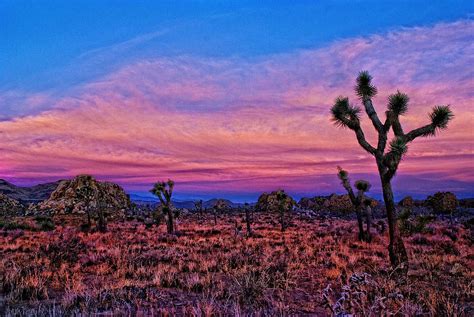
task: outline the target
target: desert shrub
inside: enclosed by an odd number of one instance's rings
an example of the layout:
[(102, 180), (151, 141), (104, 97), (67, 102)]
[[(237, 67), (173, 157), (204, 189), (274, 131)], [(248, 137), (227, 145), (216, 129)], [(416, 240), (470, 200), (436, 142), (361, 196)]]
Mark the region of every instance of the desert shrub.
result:
[(10, 300), (14, 301), (31, 300), (40, 300), (48, 298), (48, 293), (46, 284), (47, 280), (43, 275), (42, 268), (34, 265), (20, 265), (14, 261), (8, 261), (5, 265), (6, 270), (4, 276), (0, 280), (0, 288), (4, 294), (6, 294)]
[(0, 227), (2, 227), (4, 231), (15, 230), (33, 230), (33, 228), (29, 225), (25, 223), (20, 223), (12, 221), (13, 222), (8, 222), (0, 223)]
[(369, 274), (363, 272), (361, 273), (354, 273), (342, 287), (339, 293), (333, 290), (330, 283), (322, 292), (322, 298), (324, 307), (334, 316), (370, 316), (391, 315), (396, 313), (404, 297), (399, 291), (385, 287), (385, 285), (381, 285)]
[(235, 277), (230, 290), (231, 298), (241, 305), (259, 307), (266, 306), (267, 302), (265, 298), (265, 290), (267, 290), (271, 281), (271, 277), (265, 270), (253, 269), (248, 269)]
[(46, 246), (42, 246), (40, 249), (48, 258), (52, 266), (59, 268), (62, 263), (75, 263), (79, 260), (79, 255), (85, 251), (88, 248), (80, 238), (75, 236), (76, 237), (64, 237)]
[(426, 201), (426, 204), (432, 208), (436, 212), (448, 214), (453, 213), (456, 209), (459, 204), (456, 195), (450, 192), (436, 192), (433, 196), (429, 196)]
[(416, 204), (411, 196), (406, 196), (397, 204), (402, 207), (406, 207), (410, 208), (414, 206)]
[(35, 219), (36, 222), (39, 227), (39, 230), (44, 231), (51, 231), (55, 229), (55, 225), (53, 220), (52, 219), (52, 218), (45, 216), (36, 216)]
[(431, 215), (418, 215), (415, 217), (411, 217), (411, 208), (403, 208), (398, 217), (398, 223), (401, 233), (408, 236), (417, 233), (428, 233), (429, 231), (427, 225), (432, 222), (435, 218)]

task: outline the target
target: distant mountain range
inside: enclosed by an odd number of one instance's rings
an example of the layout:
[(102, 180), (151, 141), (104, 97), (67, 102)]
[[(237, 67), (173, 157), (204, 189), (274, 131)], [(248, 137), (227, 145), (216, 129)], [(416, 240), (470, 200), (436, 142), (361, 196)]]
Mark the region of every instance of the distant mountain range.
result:
[(48, 199), (51, 194), (57, 187), (62, 180), (59, 180), (55, 182), (40, 184), (34, 186), (28, 187), (23, 187), (17, 186), (2, 179), (0, 179), (0, 192), (12, 198), (21, 202), (28, 203), (34, 203), (42, 201)]
[[(54, 191), (63, 180), (35, 185), (30, 187), (23, 187), (17, 186), (5, 180), (0, 179), (0, 193), (7, 195), (9, 197), (25, 204), (30, 203), (38, 203), (48, 199), (53, 191)], [(158, 199), (149, 196), (133, 194), (130, 194), (130, 200), (135, 203), (141, 205), (151, 205), (153, 206), (158, 204)], [(178, 208), (194, 209), (194, 200), (185, 201), (173, 200), (174, 206)], [(467, 198), (463, 199), (459, 199), (461, 206), (470, 207), (474, 206), (474, 198)], [(209, 208), (213, 207), (218, 198), (203, 201), (203, 208)], [(227, 204), (233, 208), (239, 207), (245, 205), (242, 203), (235, 203), (226, 199), (222, 199), (227, 202)], [(255, 205), (255, 203), (251, 203), (251, 205)]]
[[(131, 194), (130, 199), (135, 203), (141, 205), (150, 205), (154, 206), (159, 204), (158, 198), (143, 196), (135, 194)], [(188, 200), (190, 201), (185, 201), (173, 200), (173, 205), (177, 208), (185, 208), (190, 210), (195, 208), (194, 201)], [(203, 200), (203, 208), (212, 208), (219, 199), (217, 198), (213, 198), (215, 199)], [(226, 199), (222, 199), (232, 208), (236, 208), (245, 205), (242, 203), (235, 203), (231, 201)], [(254, 205), (254, 203), (249, 205)]]
[[(15, 200), (25, 203), (37, 203), (48, 199), (53, 191), (57, 188), (62, 179), (55, 182), (46, 183), (28, 187), (23, 187), (17, 186), (5, 180), (0, 179), (0, 192)], [(159, 200), (153, 197), (137, 195), (138, 194), (131, 194), (130, 198), (134, 203), (142, 205), (157, 205)], [(178, 208), (194, 209), (194, 201), (173, 201), (174, 206)], [(203, 208), (212, 208), (218, 199), (211, 199), (203, 202)], [(224, 199), (232, 208), (243, 206), (243, 203), (233, 203), (232, 201)]]

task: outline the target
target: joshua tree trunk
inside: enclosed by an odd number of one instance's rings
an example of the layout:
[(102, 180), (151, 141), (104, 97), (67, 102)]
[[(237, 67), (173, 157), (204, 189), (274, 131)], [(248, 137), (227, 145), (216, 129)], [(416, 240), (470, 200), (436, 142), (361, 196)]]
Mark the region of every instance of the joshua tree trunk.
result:
[(282, 208), (280, 211), (280, 220), (281, 228), (281, 232), (284, 232), (286, 228), (285, 222), (284, 211)]
[(406, 250), (397, 225), (397, 221), (396, 212), (392, 189), (390, 181), (385, 179), (381, 177), (384, 201), (385, 204), (389, 230), (389, 253), (390, 261), (393, 267), (399, 269), (402, 273), (406, 273), (408, 270), (408, 258)]
[(372, 238), (371, 232), (372, 220), (372, 213), (371, 208), (370, 206), (366, 206), (366, 227), (367, 225), (366, 234), (366, 240), (367, 242), (371, 242)]
[(247, 233), (247, 236), (252, 236), (251, 223), (250, 215), (250, 211), (247, 207), (245, 210), (245, 217)]
[(168, 206), (166, 207), (167, 211), (167, 230), (168, 234), (173, 234), (174, 232), (174, 224), (173, 213), (170, 207)]
[(98, 214), (98, 230), (103, 233), (107, 232), (107, 226), (105, 217), (104, 212), (102, 209), (99, 209)]
[(90, 209), (88, 205), (86, 207), (87, 221), (88, 227), (91, 228), (92, 226), (90, 211)]

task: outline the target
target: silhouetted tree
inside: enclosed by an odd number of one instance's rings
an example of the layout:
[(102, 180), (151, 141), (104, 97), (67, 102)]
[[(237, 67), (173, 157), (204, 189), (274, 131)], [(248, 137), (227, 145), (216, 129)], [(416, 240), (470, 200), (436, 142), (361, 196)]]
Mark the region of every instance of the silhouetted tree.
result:
[(252, 222), (251, 215), (251, 208), (249, 204), (247, 203), (244, 204), (245, 218), (247, 234), (248, 237), (252, 236), (251, 223)]
[(202, 218), (203, 212), (203, 201), (201, 200), (199, 200), (194, 202), (195, 209), (196, 213), (197, 211)]
[[(357, 217), (359, 233), (358, 232), (358, 237), (360, 241), (365, 241), (370, 242), (371, 238), (369, 225), (372, 220), (368, 218), (372, 215), (367, 213), (367, 209), (365, 203), (365, 193), (369, 190), (371, 186), (369, 182), (364, 180), (359, 180), (355, 182), (355, 186), (358, 191), (356, 196), (349, 181), (349, 176), (348, 172), (340, 167), (338, 167), (338, 176), (344, 188), (345, 188), (354, 207)], [(364, 231), (363, 220), (363, 210), (367, 219), (367, 231)]]
[[(415, 139), (419, 137), (434, 136), (438, 130), (446, 129), (453, 116), (450, 106), (435, 106), (429, 116), (431, 123), (406, 133), (402, 127), (399, 117), (407, 112), (409, 99), (407, 95), (398, 91), (394, 94), (389, 96), (385, 122), (380, 121), (373, 105), (372, 98), (377, 94), (377, 89), (372, 83), (372, 77), (368, 72), (364, 71), (358, 74), (355, 90), (361, 101), (378, 135), (377, 147), (372, 146), (366, 139), (360, 124), (360, 108), (350, 105), (347, 97), (338, 97), (331, 110), (334, 123), (338, 126), (353, 130), (360, 146), (375, 158), (381, 181), (389, 228), (389, 253), (392, 266), (406, 273), (408, 269), (408, 256), (396, 222), (396, 213), (391, 182), (403, 157), (406, 153), (408, 144)], [(391, 128), (395, 136), (389, 144), (388, 150), (386, 152), (387, 138)]]
[(276, 194), (276, 196), (278, 203), (278, 210), (280, 218), (281, 231), (283, 232), (285, 231), (287, 227), (287, 223), (285, 217), (285, 215), (291, 211), (294, 202), (292, 198), (283, 191), (285, 190), (278, 190)]
[(217, 225), (217, 215), (221, 213), (225, 212), (225, 210), (229, 208), (229, 206), (227, 202), (223, 199), (218, 199), (214, 204), (213, 208), (214, 220), (214, 224)]
[(174, 218), (172, 210), (172, 204), (171, 199), (174, 186), (174, 183), (171, 179), (166, 182), (159, 182), (155, 183), (153, 189), (149, 192), (151, 192), (158, 197), (161, 203), (162, 212), (167, 215), (167, 231), (170, 235), (174, 233)]

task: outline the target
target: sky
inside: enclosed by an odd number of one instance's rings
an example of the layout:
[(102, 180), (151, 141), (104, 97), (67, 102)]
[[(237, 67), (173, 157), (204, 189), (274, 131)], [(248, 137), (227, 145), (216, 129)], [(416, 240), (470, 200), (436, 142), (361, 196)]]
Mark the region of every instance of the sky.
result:
[[(421, 198), (440, 190), (454, 192), (460, 197), (474, 197), (473, 103), (474, 99), (474, 3), (470, 1), (82, 1), (40, 1), (0, 0), (0, 178), (25, 186), (72, 177), (79, 174), (93, 174), (97, 179), (117, 182), (130, 193), (146, 196), (155, 181), (171, 178), (176, 181), (175, 198), (184, 199), (223, 197), (238, 201), (255, 201), (260, 193), (282, 188), (296, 197), (342, 193), (343, 189), (336, 176), (338, 164), (348, 170), (353, 181), (363, 178), (372, 181), (371, 195), (380, 198), (380, 185), (374, 160), (359, 147), (352, 131), (337, 128), (331, 121), (329, 109), (338, 95), (348, 96), (354, 105), (360, 104), (353, 89), (358, 71), (369, 70), (380, 93), (373, 99), (380, 116), (384, 116), (388, 96), (398, 90), (410, 95), (409, 112), (401, 119), (406, 131), (427, 124), (431, 106), (450, 103), (455, 116), (448, 129), (433, 137), (414, 140), (401, 164), (393, 185), (396, 199), (408, 195)], [(373, 128), (364, 117), (362, 124), (370, 142), (375, 143)]]

